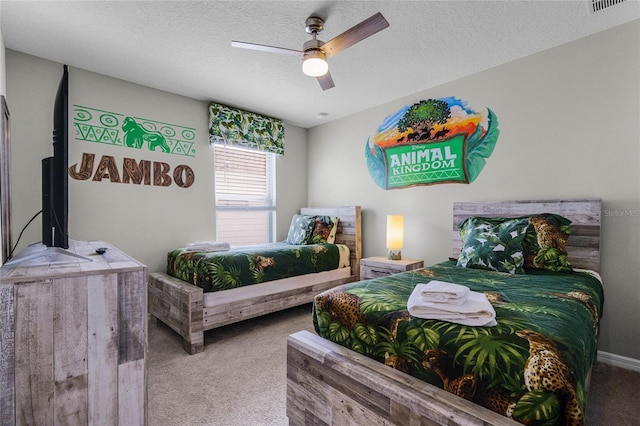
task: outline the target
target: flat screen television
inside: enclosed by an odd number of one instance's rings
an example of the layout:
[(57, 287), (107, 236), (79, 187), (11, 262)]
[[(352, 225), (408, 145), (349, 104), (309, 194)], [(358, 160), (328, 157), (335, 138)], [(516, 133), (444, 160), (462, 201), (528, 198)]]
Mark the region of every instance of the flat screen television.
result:
[(69, 245), (68, 238), (68, 129), (68, 88), (69, 84), (68, 67), (64, 65), (62, 78), (59, 84), (55, 98), (53, 118), (53, 156), (42, 159), (42, 243), (48, 247), (57, 247), (67, 249)]
[(67, 65), (64, 65), (62, 77), (55, 95), (53, 118), (53, 155), (42, 160), (42, 242), (30, 245), (17, 256), (6, 263), (6, 265), (32, 266), (84, 262), (90, 262), (94, 259), (69, 251), (68, 224), (68, 148), (69, 130), (68, 126), (69, 116), (69, 74)]

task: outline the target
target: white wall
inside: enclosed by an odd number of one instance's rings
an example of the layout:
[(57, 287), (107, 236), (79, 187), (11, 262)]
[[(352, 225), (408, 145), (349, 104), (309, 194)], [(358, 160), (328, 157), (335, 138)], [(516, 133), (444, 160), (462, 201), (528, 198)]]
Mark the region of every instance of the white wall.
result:
[[(122, 161), (123, 157), (169, 163), (172, 169), (181, 164), (189, 166), (195, 172), (195, 183), (188, 188), (112, 183), (108, 178), (101, 181), (69, 179), (69, 237), (76, 240), (105, 240), (147, 265), (150, 271), (166, 269), (166, 252), (190, 241), (215, 238), (215, 224), (213, 156), (208, 144), (208, 130), (207, 103), (191, 99), (70, 67), (70, 103), (196, 129), (196, 158), (192, 158), (76, 140), (71, 134), (69, 165), (81, 162), (83, 152), (95, 153), (95, 164), (104, 155), (113, 156), (122, 176)], [(53, 102), (63, 65), (7, 49), (7, 98), (12, 114), (12, 157), (13, 225), (14, 242), (27, 220), (40, 209), (40, 163), (42, 158), (52, 154), (51, 139)], [(286, 125), (285, 155), (277, 161), (278, 226), (278, 237), (284, 240), (292, 216), (306, 202), (306, 130)], [(27, 244), (41, 240), (39, 219), (27, 228), (17, 251)]]
[[(309, 204), (317, 205), (330, 200), (334, 204), (357, 204), (363, 207), (363, 240), (365, 257), (386, 254), (384, 229), (387, 214), (405, 214), (405, 244), (403, 257), (424, 259), (428, 265), (451, 257), (452, 202), (457, 201), (524, 199), (597, 198), (603, 199), (602, 271), (606, 290), (606, 300), (599, 349), (623, 356), (640, 359), (640, 338), (636, 326), (640, 321), (640, 214), (640, 120), (640, 51), (638, 47), (640, 20), (420, 93), (309, 130), (309, 158), (317, 158), (328, 152), (341, 152), (330, 162), (309, 162)], [(458, 96), (478, 111), (490, 107), (497, 115), (501, 132), (493, 154), (476, 180), (470, 184), (446, 184), (385, 191), (378, 187), (368, 175), (364, 154), (365, 143), (387, 116), (420, 99)], [(606, 212), (632, 212), (632, 216), (614, 216)]]

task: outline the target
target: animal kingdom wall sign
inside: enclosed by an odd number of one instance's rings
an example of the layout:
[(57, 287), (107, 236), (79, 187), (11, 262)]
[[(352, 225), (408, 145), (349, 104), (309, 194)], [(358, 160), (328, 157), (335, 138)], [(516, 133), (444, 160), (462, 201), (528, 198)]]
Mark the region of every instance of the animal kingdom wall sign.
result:
[[(150, 120), (78, 105), (74, 105), (73, 123), (76, 130), (76, 141), (104, 144), (143, 151), (147, 150), (180, 157), (196, 157), (195, 144), (196, 132), (193, 128)], [(195, 174), (189, 165), (181, 164), (174, 167), (163, 161), (155, 161), (125, 157), (119, 162), (114, 156), (103, 155), (96, 162), (96, 154), (83, 152), (81, 161), (70, 166), (68, 170), (69, 176), (76, 180), (90, 180), (95, 182), (108, 181), (112, 183), (147, 185), (166, 187), (174, 184), (181, 188), (190, 188), (195, 180)]]
[(454, 97), (423, 100), (402, 109), (385, 119), (374, 135), (370, 136), (366, 143), (365, 154), (369, 173), (376, 184), (386, 190), (416, 186), (446, 183), (470, 183), (474, 181), (486, 164), (486, 159), (491, 156), (499, 134), (497, 118), (493, 112), (487, 108), (486, 113), (479, 113), (468, 107), (465, 102)]

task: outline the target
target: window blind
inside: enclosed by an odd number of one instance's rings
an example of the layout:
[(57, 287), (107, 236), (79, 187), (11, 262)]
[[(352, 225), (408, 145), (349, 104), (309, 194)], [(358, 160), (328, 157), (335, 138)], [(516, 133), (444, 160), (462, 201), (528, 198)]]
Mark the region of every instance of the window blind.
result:
[(275, 154), (214, 144), (216, 215), (217, 240), (228, 242), (233, 245), (258, 244), (274, 241), (275, 215)]

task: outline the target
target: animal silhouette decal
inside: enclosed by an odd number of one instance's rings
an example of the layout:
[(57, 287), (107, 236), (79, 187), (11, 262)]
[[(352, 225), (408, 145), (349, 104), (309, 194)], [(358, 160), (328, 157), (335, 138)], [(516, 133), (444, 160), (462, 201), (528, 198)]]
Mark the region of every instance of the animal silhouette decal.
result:
[(159, 132), (147, 130), (144, 128), (131, 117), (126, 117), (123, 121), (122, 130), (125, 131), (124, 140), (124, 145), (133, 148), (140, 149), (146, 142), (150, 151), (155, 151), (157, 147), (160, 147), (162, 151), (167, 153), (171, 151), (164, 136)]

